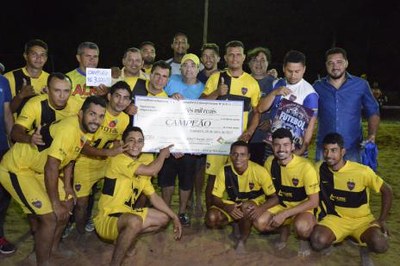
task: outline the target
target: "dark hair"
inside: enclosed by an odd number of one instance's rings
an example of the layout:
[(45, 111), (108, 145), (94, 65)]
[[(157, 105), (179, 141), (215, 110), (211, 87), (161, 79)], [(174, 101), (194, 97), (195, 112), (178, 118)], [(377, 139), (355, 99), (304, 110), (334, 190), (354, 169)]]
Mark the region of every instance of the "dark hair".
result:
[(172, 41), (174, 42), (175, 38), (179, 37), (177, 36), (182, 36), (186, 38), (187, 42), (188, 40), (189, 42), (188, 37), (185, 33), (181, 32), (179, 32), (175, 33), (175, 34)]
[(131, 131), (132, 132), (140, 132), (144, 138), (144, 135), (142, 129), (138, 127), (134, 126), (128, 126), (123, 133), (122, 138), (122, 139), (125, 143), (125, 140)]
[(226, 42), (225, 48), (225, 52), (226, 52), (228, 48), (235, 47), (239, 47), (243, 48), (244, 51), (245, 47), (244, 49), (244, 45), (241, 41), (237, 40), (232, 40), (234, 41), (231, 41), (227, 43)]
[(33, 40), (29, 40), (25, 45), (24, 50), (25, 54), (28, 54), (31, 48), (35, 46), (39, 46), (46, 50), (46, 54), (48, 51), (48, 47), (47, 43), (40, 39), (31, 39)]
[(50, 74), (47, 79), (47, 85), (48, 89), (50, 86), (50, 82), (51, 82), (53, 78), (56, 78), (60, 80), (67, 80), (71, 85), (72, 88), (72, 82), (70, 78), (66, 75), (60, 72), (54, 72)]
[(293, 142), (293, 136), (290, 130), (285, 128), (280, 128), (276, 130), (275, 130), (272, 135), (272, 139), (278, 139), (289, 138), (292, 144)]
[(344, 140), (341, 134), (334, 132), (333, 133), (329, 133), (324, 137), (323, 141), (323, 145), (330, 144), (338, 144), (339, 147), (342, 148), (344, 147)]
[(78, 55), (82, 55), (84, 51), (84, 49), (88, 49), (97, 50), (99, 54), (99, 49), (98, 45), (92, 42), (86, 41), (81, 43), (80, 43), (77, 49), (77, 53)]
[(219, 54), (219, 46), (215, 43), (207, 43), (203, 44), (203, 45), (201, 49), (201, 55), (205, 50), (209, 49), (213, 50), (218, 56)]
[(158, 60), (160, 61), (157, 61), (153, 64), (151, 69), (151, 73), (153, 73), (156, 67), (159, 67), (163, 69), (168, 69), (169, 71), (169, 77), (171, 74), (171, 68), (170, 64), (169, 64), (162, 60)]
[(155, 44), (153, 42), (149, 41), (144, 41), (139, 45), (140, 49), (143, 49), (143, 46), (148, 45), (153, 46), (151, 47), (155, 48)]
[(266, 57), (269, 64), (271, 61), (271, 53), (269, 49), (265, 47), (257, 47), (255, 48), (250, 50), (247, 54), (247, 58), (249, 62), (254, 58), (258, 56), (261, 53), (265, 54)]
[(231, 153), (233, 149), (233, 148), (237, 146), (239, 146), (246, 147), (249, 153), (249, 146), (247, 142), (240, 140), (238, 141), (237, 141), (231, 144), (230, 151)]
[(296, 50), (289, 50), (285, 55), (283, 61), (283, 65), (285, 66), (289, 63), (301, 63), (304, 67), (306, 64), (306, 58), (304, 54), (304, 53), (301, 52)]
[(118, 81), (113, 85), (111, 86), (109, 91), (110, 95), (114, 94), (116, 90), (118, 90), (120, 89), (128, 91), (130, 98), (132, 97), (132, 91), (128, 83), (124, 81)]
[(141, 52), (140, 49), (139, 49), (135, 47), (131, 47), (127, 49), (126, 50), (124, 53), (123, 58), (125, 59), (127, 56), (129, 52), (135, 53), (139, 53), (141, 56)]
[(342, 48), (336, 47), (334, 47), (326, 51), (325, 56), (325, 60), (327, 59), (329, 55), (336, 54), (342, 54), (345, 59), (347, 60), (347, 54), (346, 50), (345, 50)]
[(82, 107), (81, 108), (82, 111), (85, 112), (87, 111), (91, 103), (96, 104), (94, 105), (99, 105), (105, 108), (106, 108), (106, 100), (102, 97), (94, 95), (87, 97), (83, 103)]

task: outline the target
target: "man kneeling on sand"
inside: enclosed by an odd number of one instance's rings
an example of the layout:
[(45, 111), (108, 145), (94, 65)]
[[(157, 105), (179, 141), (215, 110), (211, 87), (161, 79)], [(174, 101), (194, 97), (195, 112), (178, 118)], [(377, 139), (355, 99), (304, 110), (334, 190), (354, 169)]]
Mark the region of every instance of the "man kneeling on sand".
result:
[[(231, 144), (230, 157), (230, 162), (221, 169), (216, 177), (212, 193), (212, 207), (207, 211), (205, 219), (206, 224), (209, 228), (216, 229), (222, 228), (228, 224), (232, 224), (234, 229), (231, 236), (237, 241), (236, 250), (239, 253), (245, 253), (245, 243), (250, 234), (252, 225), (258, 222), (259, 217), (269, 208), (279, 203), (272, 180), (265, 168), (249, 160), (250, 156), (247, 142), (238, 141)], [(227, 199), (224, 198), (224, 194), (228, 195)]]
[[(98, 234), (102, 239), (115, 241), (115, 246), (112, 258), (111, 265), (121, 265), (124, 259), (133, 253), (136, 237), (143, 233), (152, 232), (156, 231), (167, 225), (170, 219), (173, 219), (175, 239), (180, 239), (182, 234), (182, 227), (178, 217), (166, 204), (161, 197), (156, 194), (153, 186), (148, 176), (153, 176), (157, 174), (161, 168), (165, 160), (170, 154), (169, 150), (172, 146), (161, 149), (157, 159), (147, 165), (141, 163), (140, 157), (142, 149), (144, 145), (144, 136), (142, 130), (137, 127), (128, 127), (125, 131), (122, 137), (124, 144), (129, 144), (130, 149), (122, 154), (111, 158), (107, 166), (102, 193), (98, 203), (99, 209), (99, 213), (94, 220), (95, 227)], [(153, 207), (151, 208), (135, 208), (135, 203), (141, 192), (148, 197)]]

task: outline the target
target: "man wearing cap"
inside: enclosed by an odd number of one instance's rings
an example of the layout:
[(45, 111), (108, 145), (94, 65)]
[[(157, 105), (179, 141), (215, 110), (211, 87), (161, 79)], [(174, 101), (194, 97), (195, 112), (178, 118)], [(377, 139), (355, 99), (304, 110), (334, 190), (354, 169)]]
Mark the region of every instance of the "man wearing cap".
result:
[[(178, 174), (179, 182), (179, 191), (180, 195), (179, 210), (179, 217), (182, 225), (186, 226), (190, 225), (190, 220), (186, 212), (186, 207), (192, 191), (196, 167), (196, 161), (201, 159), (200, 156), (189, 154), (175, 153), (164, 162), (164, 165), (159, 174), (158, 177), (159, 184), (162, 189), (162, 197), (167, 204), (170, 204), (173, 193), (174, 192), (175, 178)], [(204, 84), (197, 80), (197, 75), (199, 71), (200, 60), (195, 54), (189, 53), (184, 55), (181, 61), (181, 75), (172, 75), (164, 91), (171, 97), (177, 100), (190, 99), (198, 99), (202, 93), (204, 88)]]

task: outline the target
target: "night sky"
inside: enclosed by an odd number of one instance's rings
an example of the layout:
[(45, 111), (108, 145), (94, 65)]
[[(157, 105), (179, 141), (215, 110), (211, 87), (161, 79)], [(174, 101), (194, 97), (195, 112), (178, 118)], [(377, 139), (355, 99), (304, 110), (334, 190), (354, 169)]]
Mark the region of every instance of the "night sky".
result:
[[(391, 1), (390, 6), (386, 1), (356, 0), (321, 1), (315, 0), (282, 0), (278, 1), (262, 0), (209, 0), (209, 16), (208, 41), (218, 43), (223, 55), (225, 42), (236, 39), (241, 40), (246, 45), (246, 50), (258, 46), (267, 46), (272, 52), (272, 61), (271, 66), (277, 68), (281, 76), (282, 58), (289, 49), (301, 50), (307, 57), (307, 68), (305, 79), (312, 83), (320, 75), (325, 75), (324, 52), (332, 46), (339, 46), (347, 49), (350, 65), (348, 71), (356, 75), (367, 74), (370, 83), (376, 80), (392, 99), (399, 98), (400, 83), (394, 66), (400, 59), (399, 27), (400, 23), (400, 1)], [(120, 66), (122, 56), (126, 48), (139, 45), (142, 41), (149, 40), (156, 44), (157, 59), (166, 59), (172, 56), (170, 45), (174, 33), (180, 31), (187, 34), (191, 45), (190, 52), (198, 54), (202, 44), (203, 34), (204, 0), (117, 0), (113, 1), (97, 0), (82, 1), (71, 0), (67, 1), (12, 1), (1, 7), (0, 60), (8, 70), (20, 67), (24, 64), (22, 55), (25, 42), (33, 38), (40, 38), (48, 43), (50, 56), (45, 68), (48, 72), (55, 71), (67, 72), (77, 66), (75, 55), (78, 44), (83, 41), (93, 41), (100, 46), (100, 67)]]

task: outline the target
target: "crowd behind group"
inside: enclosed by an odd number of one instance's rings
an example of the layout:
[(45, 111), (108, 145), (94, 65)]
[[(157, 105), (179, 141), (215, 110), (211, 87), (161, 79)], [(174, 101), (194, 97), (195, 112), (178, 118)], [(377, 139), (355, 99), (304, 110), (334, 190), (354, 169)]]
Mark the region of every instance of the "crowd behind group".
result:
[[(306, 68), (306, 57), (301, 51), (289, 50), (283, 59), (283, 77), (274, 69), (268, 69), (272, 54), (266, 47), (255, 47), (246, 53), (242, 41), (230, 41), (225, 45), (224, 68), (219, 70), (220, 50), (216, 43), (206, 43), (202, 47), (200, 56), (189, 52), (189, 38), (183, 33), (176, 33), (172, 41), (173, 58), (156, 61), (156, 50), (153, 42), (145, 41), (139, 46), (126, 49), (122, 59), (122, 67), (112, 67), (112, 86), (86, 87), (86, 69), (98, 67), (100, 49), (94, 42), (82, 42), (78, 47), (76, 56), (78, 67), (67, 73), (48, 73), (43, 70), (48, 54), (48, 46), (43, 40), (35, 39), (26, 43), (23, 55), (27, 65), (0, 75), (0, 150), (2, 160), (0, 166), (0, 253), (14, 254), (16, 247), (5, 238), (3, 229), (7, 209), (12, 198), (21, 206), (28, 219), (34, 240), (34, 253), (37, 265), (48, 265), (56, 254), (62, 256), (64, 251), (59, 248), (60, 241), (75, 229), (81, 235), (95, 230), (101, 239), (115, 242), (111, 265), (119, 265), (134, 252), (137, 235), (162, 229), (172, 220), (175, 239), (181, 239), (183, 226), (191, 226), (191, 215), (203, 217), (209, 230), (232, 225), (231, 238), (237, 253), (247, 253), (245, 244), (253, 228), (261, 232), (277, 232), (281, 235), (274, 248), (283, 249), (292, 230), (299, 241), (299, 256), (308, 256), (312, 249), (325, 252), (333, 245), (349, 238), (359, 244), (362, 263), (372, 265), (368, 252), (382, 253), (388, 249), (388, 229), (385, 224), (392, 202), (392, 189), (372, 169), (360, 163), (363, 138), (361, 119), (363, 114), (369, 123), (366, 141), (374, 143), (380, 119), (379, 107), (366, 81), (347, 72), (348, 62), (346, 50), (336, 47), (327, 50), (325, 57), (327, 76), (318, 80), (312, 85), (303, 79)], [(243, 101), (243, 133), (231, 146), (229, 155), (195, 154), (169, 152), (174, 143), (155, 154), (141, 152), (145, 141), (142, 129), (133, 126), (135, 114), (139, 111), (135, 103), (136, 95), (152, 97), (170, 97), (177, 100), (190, 99), (227, 100)], [(299, 141), (295, 142), (292, 132), (284, 127), (271, 129), (271, 124), (283, 99), (301, 105), (312, 113)], [(370, 212), (369, 190), (382, 194), (381, 212), (377, 218)], [(316, 164), (308, 159), (308, 150), (316, 125)], [(177, 213), (170, 208), (178, 177), (179, 205)], [(95, 193), (101, 193), (95, 218), (92, 214)], [(154, 187), (157, 182), (162, 193), (158, 196)], [(271, 130), (272, 139), (266, 142), (266, 136)], [(243, 71), (247, 63), (251, 73)]]

